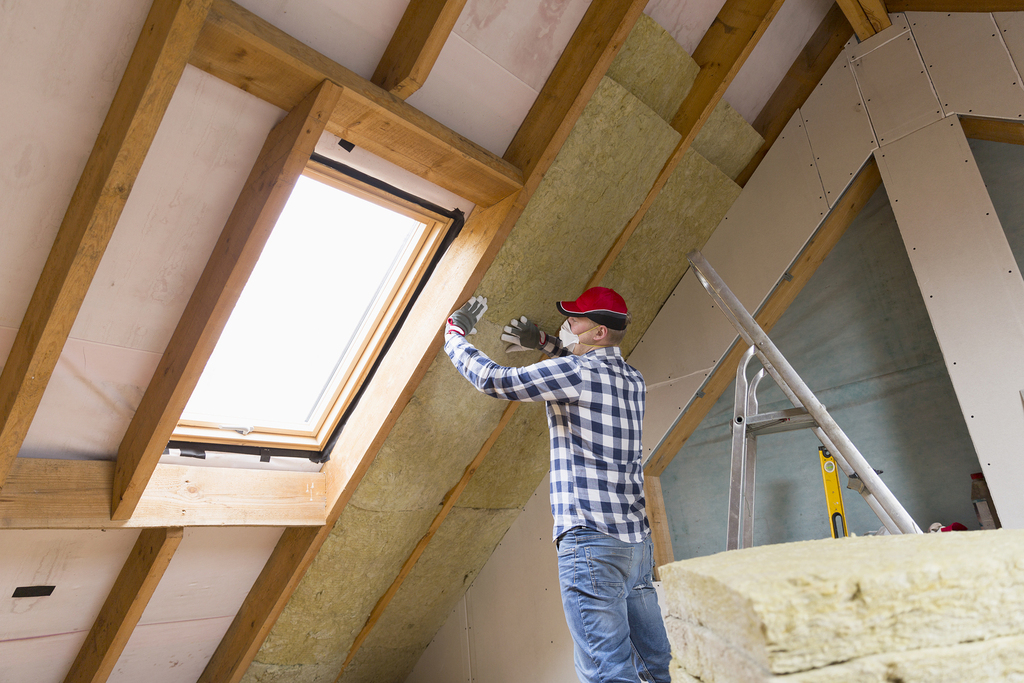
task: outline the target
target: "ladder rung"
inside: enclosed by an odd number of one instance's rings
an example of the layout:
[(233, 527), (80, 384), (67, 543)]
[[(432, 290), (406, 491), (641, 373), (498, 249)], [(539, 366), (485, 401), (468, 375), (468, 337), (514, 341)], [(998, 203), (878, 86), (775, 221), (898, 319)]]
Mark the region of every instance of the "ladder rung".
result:
[(814, 419), (805, 408), (799, 407), (783, 410), (757, 414), (747, 418), (747, 430), (758, 435), (772, 434), (817, 426)]

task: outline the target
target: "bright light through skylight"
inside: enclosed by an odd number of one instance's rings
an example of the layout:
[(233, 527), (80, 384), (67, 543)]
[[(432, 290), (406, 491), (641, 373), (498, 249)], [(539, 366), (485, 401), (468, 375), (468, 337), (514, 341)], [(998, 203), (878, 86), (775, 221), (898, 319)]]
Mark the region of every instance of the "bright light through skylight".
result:
[(308, 428), (316, 408), (383, 284), (388, 280), (422, 223), (307, 177), (301, 176), (230, 318), (214, 352), (186, 408), (183, 419), (210, 421), (233, 426), (263, 425)]

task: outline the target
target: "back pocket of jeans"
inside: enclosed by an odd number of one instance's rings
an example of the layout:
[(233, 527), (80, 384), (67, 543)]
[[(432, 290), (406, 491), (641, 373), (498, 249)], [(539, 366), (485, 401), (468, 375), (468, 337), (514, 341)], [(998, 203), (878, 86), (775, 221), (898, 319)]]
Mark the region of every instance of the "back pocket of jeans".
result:
[(629, 548), (621, 548), (602, 546), (585, 547), (588, 569), (592, 587), (596, 594), (617, 597), (624, 597), (626, 581), (631, 567), (633, 551)]

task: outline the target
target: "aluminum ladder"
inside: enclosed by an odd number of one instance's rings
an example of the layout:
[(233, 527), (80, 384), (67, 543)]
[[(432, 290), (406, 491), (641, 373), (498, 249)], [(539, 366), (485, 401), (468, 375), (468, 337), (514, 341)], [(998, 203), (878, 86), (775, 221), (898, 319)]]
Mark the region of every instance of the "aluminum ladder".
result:
[[(809, 427), (850, 480), (850, 486), (859, 492), (890, 534), (918, 533), (922, 531), (805, 383), (758, 324), (699, 251), (692, 251), (687, 257), (698, 279), (749, 347), (739, 364), (733, 426), (727, 550), (751, 546), (757, 435)], [(756, 387), (766, 374), (770, 375), (795, 407), (788, 410), (757, 414)], [(763, 367), (749, 383), (746, 377), (746, 366), (755, 355)]]

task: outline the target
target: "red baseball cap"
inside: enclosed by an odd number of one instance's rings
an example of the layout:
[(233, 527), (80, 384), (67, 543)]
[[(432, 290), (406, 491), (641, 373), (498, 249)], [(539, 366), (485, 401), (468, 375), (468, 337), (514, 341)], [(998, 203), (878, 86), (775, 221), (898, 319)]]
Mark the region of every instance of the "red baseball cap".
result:
[(579, 296), (575, 301), (562, 301), (556, 302), (556, 307), (563, 315), (575, 317), (586, 317), (611, 329), (620, 330), (625, 329), (629, 318), (628, 311), (624, 299), (612, 289), (603, 287), (592, 287)]

